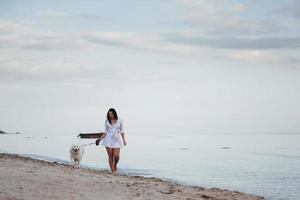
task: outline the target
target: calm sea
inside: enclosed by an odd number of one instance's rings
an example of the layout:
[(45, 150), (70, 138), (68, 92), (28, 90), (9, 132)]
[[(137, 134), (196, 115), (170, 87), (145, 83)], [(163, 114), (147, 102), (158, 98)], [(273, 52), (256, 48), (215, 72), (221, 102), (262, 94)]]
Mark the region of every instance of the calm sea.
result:
[[(261, 195), (270, 200), (295, 200), (300, 199), (300, 135), (278, 134), (274, 135), (266, 134), (201, 134), (179, 135), (163, 134), (165, 135), (149, 135), (127, 134), (127, 139), (128, 145), (121, 150), (119, 166), (119, 172), (128, 174), (159, 177), (165, 180), (172, 180), (182, 184), (191, 185), (197, 185), (207, 187), (217, 187), (225, 189), (236, 190), (252, 194)], [(17, 135), (0, 135), (0, 152), (21, 154), (40, 159), (69, 163), (69, 149), (72, 143), (87, 144), (94, 141), (94, 139), (79, 139), (74, 135), (59, 135), (39, 136), (21, 134)], [(101, 169), (109, 169), (106, 152), (104, 146), (98, 146), (94, 145), (84, 146), (85, 151), (82, 162), (83, 167), (87, 167)]]

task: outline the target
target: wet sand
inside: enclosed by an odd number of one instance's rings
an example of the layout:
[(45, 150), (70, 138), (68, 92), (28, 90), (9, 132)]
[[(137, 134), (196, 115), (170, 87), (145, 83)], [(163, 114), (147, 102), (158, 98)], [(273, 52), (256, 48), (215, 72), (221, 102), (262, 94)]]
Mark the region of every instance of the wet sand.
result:
[(144, 200), (148, 199), (165, 200), (171, 199), (186, 200), (200, 199), (219, 200), (259, 200), (264, 199), (263, 197), (225, 189), (213, 188), (206, 188), (194, 186), (186, 186), (177, 184), (172, 182), (164, 181), (158, 178), (147, 178), (140, 176), (132, 176), (120, 174), (112, 174), (106, 171), (82, 168), (77, 169), (70, 165), (34, 159), (27, 157), (23, 157), (13, 154), (0, 154), (0, 199), (6, 200), (25, 199), (23, 200), (52, 199), (70, 199), (75, 200), (80, 199), (125, 200), (140, 199)]

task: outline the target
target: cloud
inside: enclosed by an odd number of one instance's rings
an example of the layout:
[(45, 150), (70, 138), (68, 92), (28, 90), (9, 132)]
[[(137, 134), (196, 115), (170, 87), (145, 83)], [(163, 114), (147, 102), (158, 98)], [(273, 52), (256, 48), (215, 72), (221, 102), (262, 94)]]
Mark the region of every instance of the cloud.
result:
[(82, 49), (87, 48), (85, 49), (93, 48), (100, 44), (127, 48), (131, 49), (165, 53), (189, 53), (194, 47), (178, 46), (177, 44), (167, 43), (161, 40), (159, 35), (151, 34), (153, 35), (147, 35), (139, 33), (125, 32), (95, 31), (46, 31), (40, 30), (27, 26), (3, 20), (0, 20), (0, 47), (4, 48), (23, 49), (39, 51), (45, 51), (74, 49), (75, 48)]
[(146, 35), (138, 33), (122, 32), (107, 32), (95, 31), (93, 32), (85, 32), (81, 34), (81, 38), (85, 39), (90, 43), (95, 45), (97, 44), (101, 44), (113, 46), (123, 47), (132, 49), (150, 51), (164, 53), (190, 53), (194, 47), (189, 47), (179, 46), (178, 44), (174, 44), (161, 40), (160, 35)]
[(265, 51), (257, 50), (244, 50), (242, 51), (235, 51), (228, 53), (227, 54), (228, 58), (234, 60), (247, 61), (262, 61), (278, 63), (284, 61), (274, 52)]
[(286, 17), (294, 17), (296, 21), (297, 20), (300, 20), (298, 19), (300, 16), (300, 2), (296, 0), (288, 0), (290, 1), (285, 1), (285, 4), (284, 4), (277, 9), (276, 9), (272, 12), (276, 13), (280, 13), (280, 14), (285, 16)]
[[(138, 50), (137, 52), (146, 51), (156, 52), (158, 56), (162, 53), (171, 54), (180, 54), (189, 52), (189, 47), (178, 48), (178, 45), (160, 41), (160, 38), (156, 35), (146, 35), (138, 33), (99, 31), (52, 31), (42, 30), (29, 26), (22, 25), (22, 24), (5, 20), (0, 20), (0, 52), (5, 52), (0, 55), (0, 81), (44, 81), (72, 79), (84, 79), (92, 82), (98, 80), (101, 76), (101, 80), (105, 80), (114, 77), (119, 80), (128, 79), (138, 81), (149, 77), (141, 71), (137, 73), (130, 71), (131, 74), (125, 74), (126, 70), (120, 70), (121, 67), (119, 62), (103, 62), (96, 58), (90, 60), (80, 56), (84, 50), (96, 49), (100, 46), (102, 49), (103, 45)], [(131, 63), (127, 63), (126, 66), (131, 66)]]
[(0, 19), (0, 33), (1, 35), (14, 33), (19, 32), (19, 33), (24, 32), (29, 30), (30, 29), (26, 26), (21, 24), (16, 23), (6, 20)]
[(196, 36), (192, 34), (165, 34), (163, 38), (167, 41), (181, 44), (186, 45), (202, 46), (206, 47), (224, 49), (262, 49), (260, 50), (267, 49), (295, 49), (300, 47), (300, 37), (242, 37), (210, 37)]
[(89, 63), (83, 64), (79, 62), (61, 62), (58, 60), (53, 59), (53, 60), (34, 58), (24, 58), (14, 56), (16, 58), (9, 57), (0, 59), (0, 81), (18, 81), (22, 80), (29, 81), (54, 81), (52, 80), (60, 81), (76, 79), (80, 79), (86, 81), (93, 82), (101, 77), (101, 80), (107, 80), (114, 77), (121, 79), (120, 70), (113, 66), (103, 66), (95, 64)]
[[(103, 18), (103, 17), (97, 14), (85, 13), (79, 12), (81, 13), (73, 13), (61, 11), (49, 10), (44, 10), (40, 11), (37, 11), (33, 13), (43, 16), (52, 17), (67, 17), (65, 16), (72, 17), (78, 17), (90, 20), (93, 19), (98, 20)], [(21, 11), (24, 12), (26, 11)]]
[(228, 1), (218, 0), (177, 0), (178, 3), (184, 6), (187, 10), (186, 14), (180, 17), (180, 19), (183, 23), (191, 25), (195, 29), (197, 28), (206, 33), (218, 35), (248, 35), (267, 34), (276, 32), (283, 29), (286, 25), (279, 23), (276, 19), (276, 21), (271, 18), (254, 17), (255, 12), (250, 9), (248, 5), (240, 3), (233, 4), (228, 4)]
[(237, 4), (233, 6), (231, 10), (231, 11), (236, 12), (243, 12), (247, 10), (248, 8), (248, 6), (244, 4)]
[(53, 51), (68, 50), (76, 48), (80, 48), (83, 49), (87, 47), (84, 43), (84, 41), (73, 32), (55, 31), (49, 31), (36, 29), (30, 26), (21, 24), (16, 22), (7, 21), (7, 20), (0, 19), (0, 48), (21, 50), (44, 51)]
[[(91, 61), (86, 60), (80, 56), (82, 51), (87, 50), (94, 50), (89, 52), (95, 52), (105, 46), (136, 50), (133, 57), (140, 55), (150, 56), (151, 61), (142, 58), (138, 65), (142, 65), (146, 61), (150, 63), (158, 58), (165, 58), (166, 54), (172, 60), (179, 58), (184, 62), (200, 62), (207, 64), (214, 60), (225, 60), (252, 61), (264, 63), (278, 63), (283, 62), (296, 64), (300, 62), (296, 55), (282, 54), (278, 51), (288, 49), (291, 51), (299, 47), (299, 38), (288, 39), (286, 38), (250, 38), (234, 37), (230, 38), (226, 37), (201, 37), (194, 34), (177, 34), (173, 33), (167, 34), (148, 34), (133, 32), (120, 32), (87, 30), (81, 31), (50, 31), (37, 29), (32, 26), (26, 26), (22, 24), (5, 20), (0, 20), (0, 51), (5, 53), (0, 54), (0, 75), (1, 80), (19, 80), (24, 79), (29, 80), (76, 79), (83, 77), (87, 80), (97, 80), (98, 77), (108, 77), (112, 76), (121, 78), (128, 77), (131, 79), (140, 80), (149, 76), (141, 71), (135, 76), (118, 71), (121, 63), (110, 60), (105, 63), (95, 58)], [(154, 61), (155, 65), (159, 65), (159, 61)], [(129, 58), (126, 66), (131, 64)], [(112, 67), (110, 63), (114, 63), (116, 65)], [(129, 55), (133, 51), (127, 51)], [(275, 48), (276, 52), (272, 51)]]
[(234, 50), (236, 51), (226, 52), (226, 54), (227, 58), (234, 61), (240, 61), (249, 63), (250, 62), (271, 63), (275, 65), (281, 64), (286, 65), (283, 67), (287, 68), (294, 69), (299, 69), (299, 67), (300, 59), (296, 57), (283, 56), (282, 57), (281, 52), (276, 51), (272, 51), (252, 50)]
[(66, 12), (65, 12), (50, 10), (46, 10), (44, 11), (38, 11), (37, 14), (45, 16), (66, 16), (70, 14)]

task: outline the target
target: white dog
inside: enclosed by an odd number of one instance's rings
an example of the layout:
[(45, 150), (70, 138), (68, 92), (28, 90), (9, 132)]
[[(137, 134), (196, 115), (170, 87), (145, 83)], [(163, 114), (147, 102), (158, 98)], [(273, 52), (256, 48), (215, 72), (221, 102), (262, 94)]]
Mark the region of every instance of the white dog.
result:
[(79, 145), (72, 144), (71, 148), (70, 149), (70, 158), (73, 164), (73, 166), (78, 168), (80, 167), (80, 163), (82, 159), (82, 157), (84, 153), (84, 151), (83, 146)]

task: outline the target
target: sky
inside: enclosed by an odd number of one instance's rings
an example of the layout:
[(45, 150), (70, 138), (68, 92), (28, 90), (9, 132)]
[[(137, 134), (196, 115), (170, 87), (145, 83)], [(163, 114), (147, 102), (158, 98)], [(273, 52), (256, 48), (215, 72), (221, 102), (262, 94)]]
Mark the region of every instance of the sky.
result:
[(300, 133), (300, 1), (294, 0), (176, 0), (152, 1), (138, 0), (118, 1), (80, 0), (76, 1), (60, 0), (42, 1), (0, 0), (0, 129), (10, 132), (18, 131), (26, 134), (57, 135), (104, 130), (104, 121), (109, 108), (115, 108), (119, 116), (123, 119), (125, 131), (129, 134), (159, 134), (163, 135), (178, 134), (221, 134)]

